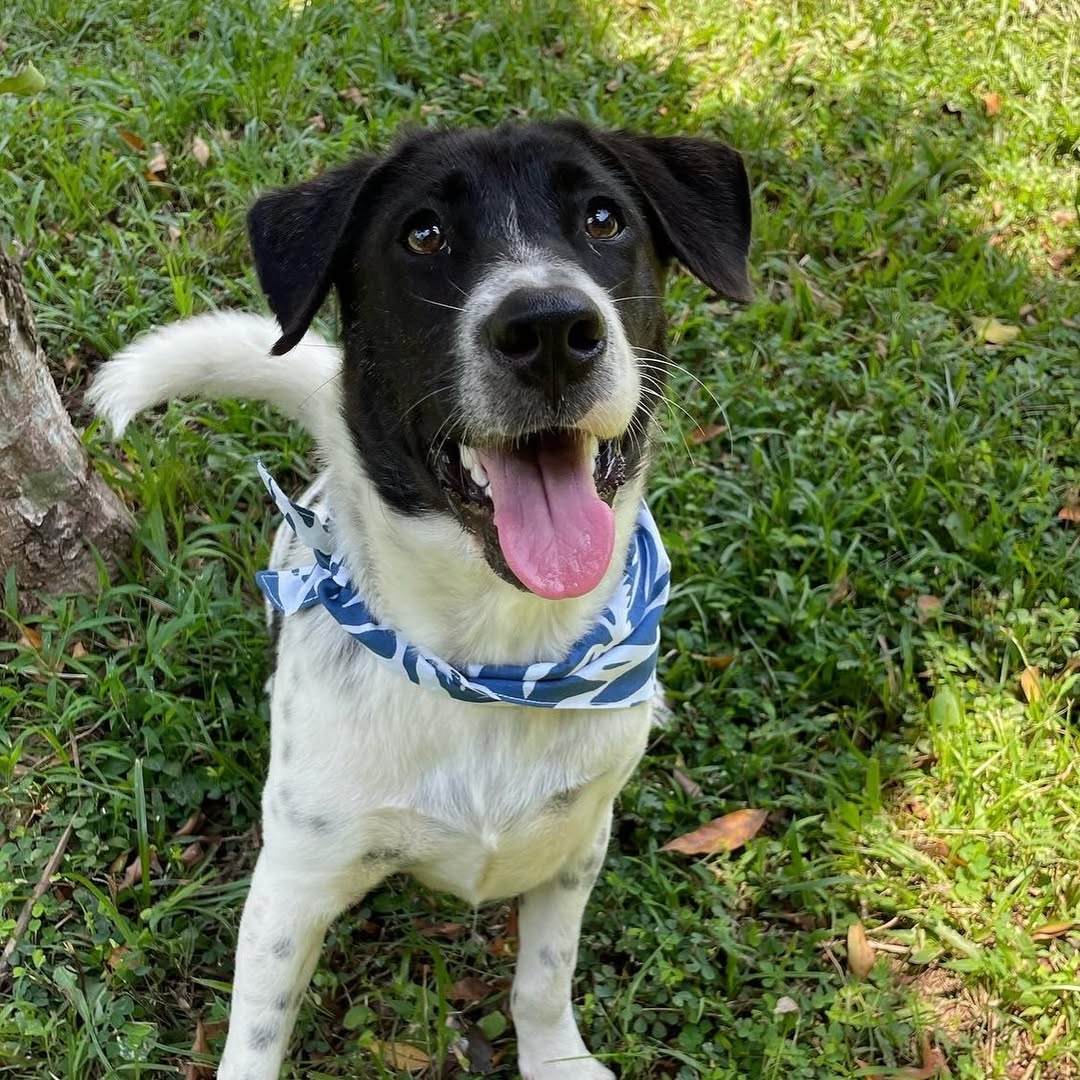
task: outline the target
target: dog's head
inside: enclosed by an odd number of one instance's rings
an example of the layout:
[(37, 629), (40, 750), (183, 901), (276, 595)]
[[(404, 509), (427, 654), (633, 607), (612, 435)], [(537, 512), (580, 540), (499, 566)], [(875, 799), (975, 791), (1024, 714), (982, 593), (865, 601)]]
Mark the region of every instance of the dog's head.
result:
[(305, 183), (266, 195), (250, 210), (249, 230), (259, 278), (283, 332), (274, 352), (285, 353), (299, 341), (333, 285), (339, 293), (343, 324), (345, 416), (357, 453), (383, 499), (401, 514), (448, 512), (477, 537), (491, 570), (514, 584), (551, 599), (584, 595), (601, 581), (611, 561), (614, 541), (612, 503), (620, 487), (644, 467), (648, 426), (664, 384), (663, 270), (674, 258), (725, 297), (746, 299), (750, 209), (747, 179), (739, 155), (716, 141), (601, 132), (567, 121), (468, 131), (414, 133), (386, 155), (366, 156)]

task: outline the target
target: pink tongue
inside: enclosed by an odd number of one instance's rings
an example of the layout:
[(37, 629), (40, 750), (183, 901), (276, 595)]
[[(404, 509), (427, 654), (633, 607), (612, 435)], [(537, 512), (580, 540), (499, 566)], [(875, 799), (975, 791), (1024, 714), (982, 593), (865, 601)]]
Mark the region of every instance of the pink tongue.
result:
[(528, 590), (549, 600), (584, 596), (598, 585), (609, 567), (614, 547), (614, 514), (596, 493), (592, 463), (582, 443), (516, 451), (475, 451), (489, 478), (500, 547), (509, 567)]

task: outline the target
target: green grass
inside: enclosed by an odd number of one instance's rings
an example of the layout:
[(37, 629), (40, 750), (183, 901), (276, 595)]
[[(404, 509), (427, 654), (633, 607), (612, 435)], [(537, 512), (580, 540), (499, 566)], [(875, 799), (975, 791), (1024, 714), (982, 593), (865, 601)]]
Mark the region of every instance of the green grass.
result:
[[(735, 311), (686, 278), (669, 286), (673, 358), (692, 374), (678, 380), (652, 493), (676, 569), (663, 666), (675, 713), (621, 799), (612, 850), (586, 923), (577, 993), (586, 1037), (628, 1077), (811, 1078), (906, 1075), (924, 1033), (958, 1078), (1065, 1079), (1080, 1071), (1080, 928), (1033, 937), (1038, 926), (1080, 920), (1080, 794), (1077, 729), (1080, 531), (1056, 515), (1080, 500), (1080, 297), (1074, 260), (1080, 181), (1080, 23), (1067, 0), (894, 4), (804, 2), (500, 3), (317, 3), (295, 16), (264, 2), (11, 0), (0, 13), (4, 72), (32, 60), (50, 84), (36, 99), (0, 98), (0, 241), (20, 255), (46, 346), (78, 416), (79, 387), (96, 361), (153, 324), (214, 306), (260, 305), (243, 238), (243, 211), (256, 192), (384, 142), (401, 123), (474, 123), (571, 113), (609, 125), (721, 134), (745, 152), (755, 187), (755, 302)], [(175, 405), (116, 449), (91, 429), (86, 441), (141, 523), (133, 564), (98, 600), (59, 600), (45, 617), (26, 617), (8, 587), (0, 691), (0, 936), (5, 941), (67, 824), (74, 828), (59, 874), (37, 903), (0, 988), (0, 1078), (176, 1075), (203, 1019), (218, 1054), (239, 911), (257, 844), (257, 797), (266, 757), (266, 647), (252, 576), (265, 560), (271, 519), (252, 464), (256, 454), (290, 482), (308, 476), (307, 440), (259, 406)], [(453, 981), (472, 974), (496, 986), (513, 968), (491, 943), (505, 927), (506, 907), (473, 912), (401, 880), (370, 897), (336, 926), (301, 1014), (288, 1077), (386, 1076), (368, 1050), (372, 1039), (410, 1042), (455, 1068), (444, 1002)], [(769, 824), (745, 851), (708, 862), (656, 854), (665, 840), (731, 808), (769, 808)], [(504, 992), (460, 1010), (505, 1052), (493, 1075), (515, 1076)], [(846, 927), (859, 918), (884, 949), (866, 981), (846, 974)], [(992, 316), (1021, 330), (1006, 346), (982, 343), (970, 320)], [(143, 175), (157, 141), (170, 157), (161, 183)], [(721, 422), (729, 432), (688, 447), (691, 426)], [(1041, 695), (1028, 703), (1019, 683), (1024, 667), (1037, 669)], [(199, 848), (176, 830), (200, 808)], [(672, 779), (678, 767), (704, 788), (694, 799)], [(464, 926), (455, 938), (422, 932), (438, 922)], [(189, 150), (196, 135), (212, 150), (203, 168)], [(796, 1001), (798, 1013), (773, 1012), (781, 995)], [(124, 876), (141, 851), (145, 872)]]

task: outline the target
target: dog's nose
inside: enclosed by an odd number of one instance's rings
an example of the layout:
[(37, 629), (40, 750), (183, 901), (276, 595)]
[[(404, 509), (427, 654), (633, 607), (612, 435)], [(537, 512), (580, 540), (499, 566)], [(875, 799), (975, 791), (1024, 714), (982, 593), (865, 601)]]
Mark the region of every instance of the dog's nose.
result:
[(604, 350), (606, 343), (606, 326), (602, 315), (585, 293), (575, 288), (565, 287), (548, 289), (518, 289), (506, 295), (488, 321), (487, 332), (490, 344), (499, 360), (512, 367), (522, 381), (542, 389), (555, 404), (562, 398), (568, 386), (588, 376)]

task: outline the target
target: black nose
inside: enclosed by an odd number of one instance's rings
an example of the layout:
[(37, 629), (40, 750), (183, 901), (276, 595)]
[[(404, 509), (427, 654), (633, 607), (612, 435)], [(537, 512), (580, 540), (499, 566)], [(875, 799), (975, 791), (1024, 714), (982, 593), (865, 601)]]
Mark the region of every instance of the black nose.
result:
[(588, 376), (605, 349), (606, 327), (602, 315), (589, 298), (579, 289), (564, 287), (549, 289), (519, 289), (507, 295), (489, 318), (486, 329), (490, 344), (499, 360), (512, 368), (523, 382), (541, 389), (555, 404), (561, 399), (569, 385)]

